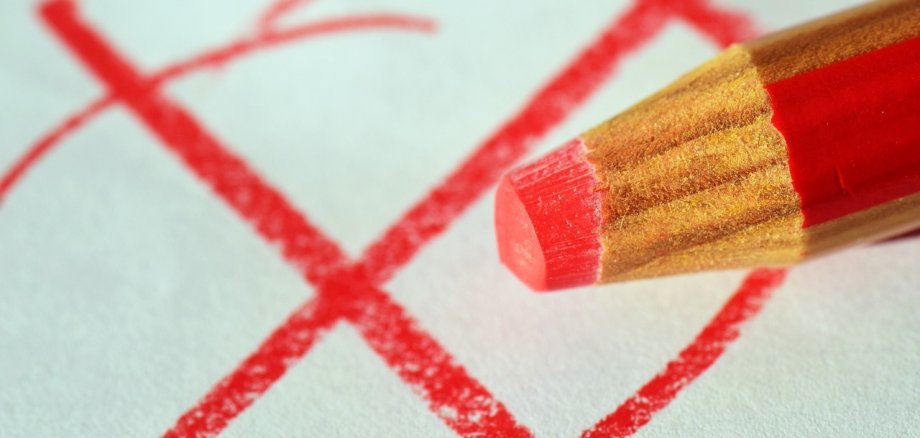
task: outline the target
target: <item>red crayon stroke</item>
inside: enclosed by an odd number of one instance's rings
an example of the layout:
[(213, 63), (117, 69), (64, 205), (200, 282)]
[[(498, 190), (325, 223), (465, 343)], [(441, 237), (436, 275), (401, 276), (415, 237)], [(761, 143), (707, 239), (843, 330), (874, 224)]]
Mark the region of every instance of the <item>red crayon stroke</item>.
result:
[(199, 400), (194, 407), (183, 414), (163, 436), (174, 437), (212, 436), (221, 432), (228, 424), (266, 391), (320, 339), (341, 317), (339, 310), (330, 306), (329, 300), (313, 299), (302, 305), (265, 339), (257, 349), (240, 363), (234, 371), (215, 384), (204, 397)]
[(360, 271), (331, 280), (324, 289), (335, 293), (327, 298), (340, 304), (343, 314), (361, 335), (369, 347), (421, 398), (426, 401), (430, 410), (459, 435), (473, 437), (483, 436), (520, 437), (532, 436), (531, 432), (517, 422), (505, 406), (491, 395), (487, 388), (467, 373), (463, 366), (410, 316), (402, 306), (393, 301), (387, 293), (361, 279)]
[[(160, 95), (156, 89), (162, 79), (142, 77), (88, 26), (78, 20), (72, 2), (59, 0), (48, 3), (41, 9), (46, 20), (103, 81), (107, 83), (164, 142), (223, 199), (254, 226), (264, 239), (279, 244), (286, 259), (303, 270), (308, 281), (318, 285), (318, 295), (291, 315), (253, 353), (178, 420), (167, 436), (210, 436), (216, 434), (268, 389), (290, 366), (307, 353), (318, 337), (342, 316), (352, 322), (375, 352), (454, 430), (464, 436), (530, 435), (481, 384), (471, 377), (406, 311), (373, 285), (387, 279), (401, 265), (408, 261), (420, 246), (441, 232), (515, 160), (503, 157), (510, 153), (521, 154), (595, 90), (625, 54), (650, 38), (671, 13), (693, 16), (684, 4), (640, 1), (533, 98), (528, 104), (445, 181), (464, 186), (457, 194), (447, 183), (441, 185), (386, 232), (377, 244), (370, 246), (362, 263), (348, 267), (337, 245), (312, 226), (277, 193), (206, 132), (184, 109)], [(755, 315), (767, 291), (758, 300), (752, 286), (743, 286), (703, 332), (665, 372), (655, 378), (616, 412), (638, 412), (629, 406), (645, 400), (658, 400), (646, 416), (630, 415), (615, 422), (634, 433), (714, 361), (737, 335), (737, 325)], [(785, 271), (754, 271), (745, 284), (769, 283), (771, 291), (783, 280), (779, 273), (770, 280), (763, 272), (781, 273)], [(681, 367), (681, 361), (698, 358), (712, 345), (722, 349), (693, 368)], [(727, 29), (742, 30), (712, 22), (712, 36), (720, 41)], [(201, 66), (220, 63), (240, 54), (204, 57)], [(606, 419), (588, 433), (604, 436)], [(478, 167), (491, 152), (499, 164)], [(725, 20), (733, 14), (696, 14)], [(166, 117), (177, 117), (176, 125), (165, 126)], [(681, 382), (679, 386), (659, 384), (670, 380)], [(542, 105), (544, 110), (533, 112), (530, 108)], [(178, 133), (160, 132), (168, 127)], [(381, 242), (396, 247), (388, 250)]]
[(722, 354), (729, 345), (739, 337), (741, 325), (759, 312), (771, 293), (783, 283), (787, 273), (786, 269), (758, 269), (748, 274), (738, 289), (715, 316), (686, 348), (659, 373), (622, 404), (611, 414), (583, 433), (583, 438), (606, 437), (623, 437), (631, 435), (651, 420), (653, 415), (665, 407), (675, 398), (677, 394), (711, 366)]
[(19, 157), (0, 179), (0, 204), (11, 189), (31, 167), (35, 165), (58, 141), (77, 129), (112, 103), (114, 99), (107, 97), (94, 101), (80, 110), (67, 117), (40, 138)]
[[(167, 66), (151, 75), (149, 81), (154, 85), (159, 85), (199, 69), (223, 66), (232, 61), (252, 52), (303, 39), (336, 33), (360, 30), (380, 30), (385, 29), (413, 31), (427, 33), (434, 31), (436, 25), (427, 18), (396, 14), (377, 13), (327, 19), (316, 23), (303, 24), (280, 30), (270, 29), (262, 30), (254, 36), (247, 36), (235, 39), (225, 44)], [(54, 148), (60, 140), (99, 113), (118, 101), (111, 91), (95, 99), (78, 111), (67, 117), (50, 130), (29, 147), (0, 178), (0, 206), (5, 195), (21, 178), (34, 165), (46, 154)]]
[(368, 344), (406, 384), (427, 403), (431, 411), (461, 436), (531, 436), (530, 432), (516, 421), (510, 412), (488, 390), (453, 359), (452, 355), (418, 324), (405, 310), (384, 292), (352, 275), (334, 275), (319, 289), (315, 300), (309, 302), (283, 323), (248, 357), (216, 385), (194, 406), (185, 412), (163, 437), (212, 436), (221, 432), (231, 420), (241, 413), (284, 374), (286, 370), (304, 356), (323, 333), (340, 318), (345, 317), (351, 322)]
[[(222, 380), (194, 407), (183, 416), (166, 436), (215, 435), (278, 379), (288, 367), (307, 352), (319, 334), (361, 298), (347, 291), (368, 289), (366, 283), (340, 269), (346, 260), (336, 245), (311, 225), (273, 189), (228, 151), (181, 107), (161, 94), (95, 32), (77, 18), (73, 3), (65, 0), (46, 4), (42, 9), (43, 16), (51, 27), (96, 76), (110, 87), (148, 128), (219, 196), (249, 222), (263, 238), (278, 245), (287, 260), (302, 270), (307, 280), (320, 286), (319, 303), (310, 303), (280, 327), (230, 375)], [(510, 413), (460, 366), (455, 364), (448, 353), (427, 335), (417, 330), (386, 331), (393, 324), (383, 324), (372, 331), (383, 339), (390, 335), (425, 348), (427, 359), (452, 376), (449, 383), (464, 396), (440, 399), (438, 389), (441, 376), (424, 376), (408, 383), (415, 388), (423, 388), (431, 394), (430, 405), (440, 413), (470, 407), (470, 399), (480, 403), (485, 411), (469, 414), (478, 421), (458, 420), (448, 423), (459, 432), (471, 434), (530, 435), (527, 430), (517, 425)], [(384, 294), (378, 291), (375, 305), (390, 311), (388, 315), (373, 314), (410, 328), (416, 323)], [(316, 313), (316, 309), (326, 309), (324, 305), (338, 310)], [(403, 356), (389, 354), (392, 360)], [(417, 377), (404, 372), (403, 377)], [(383, 349), (384, 344), (373, 344)]]

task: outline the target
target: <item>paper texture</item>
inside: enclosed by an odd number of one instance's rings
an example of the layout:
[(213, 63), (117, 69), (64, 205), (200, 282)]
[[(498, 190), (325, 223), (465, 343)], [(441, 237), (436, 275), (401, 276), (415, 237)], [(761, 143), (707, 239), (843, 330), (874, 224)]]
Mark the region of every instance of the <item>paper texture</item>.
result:
[(605, 1), (425, 2), (416, 0), (216, 1), (85, 2), (4, 2), (0, 8), (0, 172), (0, 432), (0, 436), (425, 436), (816, 436), (920, 436), (920, 276), (917, 239), (847, 251), (789, 271), (725, 272), (657, 279), (542, 295), (530, 292), (498, 263), (491, 221), (494, 179), (513, 164), (531, 159), (642, 98), (735, 40), (853, 5), (853, 1)]

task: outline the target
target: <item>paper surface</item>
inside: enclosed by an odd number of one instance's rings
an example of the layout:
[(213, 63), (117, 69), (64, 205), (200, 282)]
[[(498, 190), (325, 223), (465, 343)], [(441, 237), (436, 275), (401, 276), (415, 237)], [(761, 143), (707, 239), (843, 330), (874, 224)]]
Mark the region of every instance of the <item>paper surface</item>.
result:
[(494, 179), (510, 165), (535, 157), (647, 95), (732, 41), (849, 6), (854, 2), (728, 1), (433, 2), (390, 0), (128, 2), (88, 0), (77, 3), (4, 2), (0, 8), (0, 100), (4, 103), (0, 126), (0, 353), (0, 436), (312, 436), (617, 436), (920, 436), (920, 271), (917, 239), (847, 251), (789, 271), (729, 272), (673, 277), (542, 295), (531, 293), (498, 263), (491, 222)]

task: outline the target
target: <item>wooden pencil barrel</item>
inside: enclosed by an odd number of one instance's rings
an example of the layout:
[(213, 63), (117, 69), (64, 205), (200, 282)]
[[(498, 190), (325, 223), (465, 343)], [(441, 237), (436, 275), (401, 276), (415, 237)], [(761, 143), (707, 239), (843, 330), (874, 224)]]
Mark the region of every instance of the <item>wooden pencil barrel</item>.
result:
[(920, 2), (900, 0), (874, 3), (730, 48), (653, 96), (580, 136), (587, 158), (593, 166), (600, 196), (600, 263), (598, 283), (704, 270), (790, 264), (826, 251), (880, 239), (920, 225), (920, 29)]

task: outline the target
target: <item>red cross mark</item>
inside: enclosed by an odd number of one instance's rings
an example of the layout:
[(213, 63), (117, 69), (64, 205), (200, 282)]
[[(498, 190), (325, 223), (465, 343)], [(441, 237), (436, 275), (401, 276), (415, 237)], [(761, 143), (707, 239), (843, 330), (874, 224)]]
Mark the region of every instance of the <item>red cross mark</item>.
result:
[[(264, 17), (258, 34), (154, 74), (145, 75), (78, 14), (76, 6), (71, 0), (51, 0), (40, 7), (41, 16), (56, 35), (108, 90), (106, 94), (42, 139), (0, 179), (0, 197), (13, 186), (21, 174), (64, 135), (110, 104), (124, 104), (155, 137), (264, 239), (279, 248), (281, 256), (317, 289), (316, 295), (291, 313), (251, 354), (178, 419), (164, 436), (209, 436), (218, 434), (312, 348), (319, 338), (337, 322), (351, 323), (375, 353), (428, 405), (429, 409), (457, 433), (466, 436), (530, 436), (532, 432), (516, 421), (512, 414), (381, 287), (426, 243), (444, 231), (456, 217), (496, 182), (500, 175), (600, 87), (626, 55), (638, 49), (673, 19), (683, 20), (722, 46), (750, 35), (750, 24), (744, 17), (712, 7), (704, 0), (638, 0), (607, 27), (538, 91), (526, 104), (364, 251), (357, 261), (349, 260), (338, 244), (327, 237), (265, 180), (200, 124), (190, 112), (160, 91), (162, 83), (200, 66), (217, 64), (260, 46), (313, 34), (364, 27), (391, 27), (430, 31), (431, 22), (404, 16), (374, 16), (298, 28), (290, 32), (273, 28), (272, 21), (298, 1), (280, 0)], [(627, 436), (639, 429), (720, 356), (728, 344), (738, 337), (739, 325), (757, 313), (763, 302), (784, 278), (785, 270), (760, 270), (750, 273), (725, 305), (678, 356), (612, 413), (584, 432), (585, 436)]]

